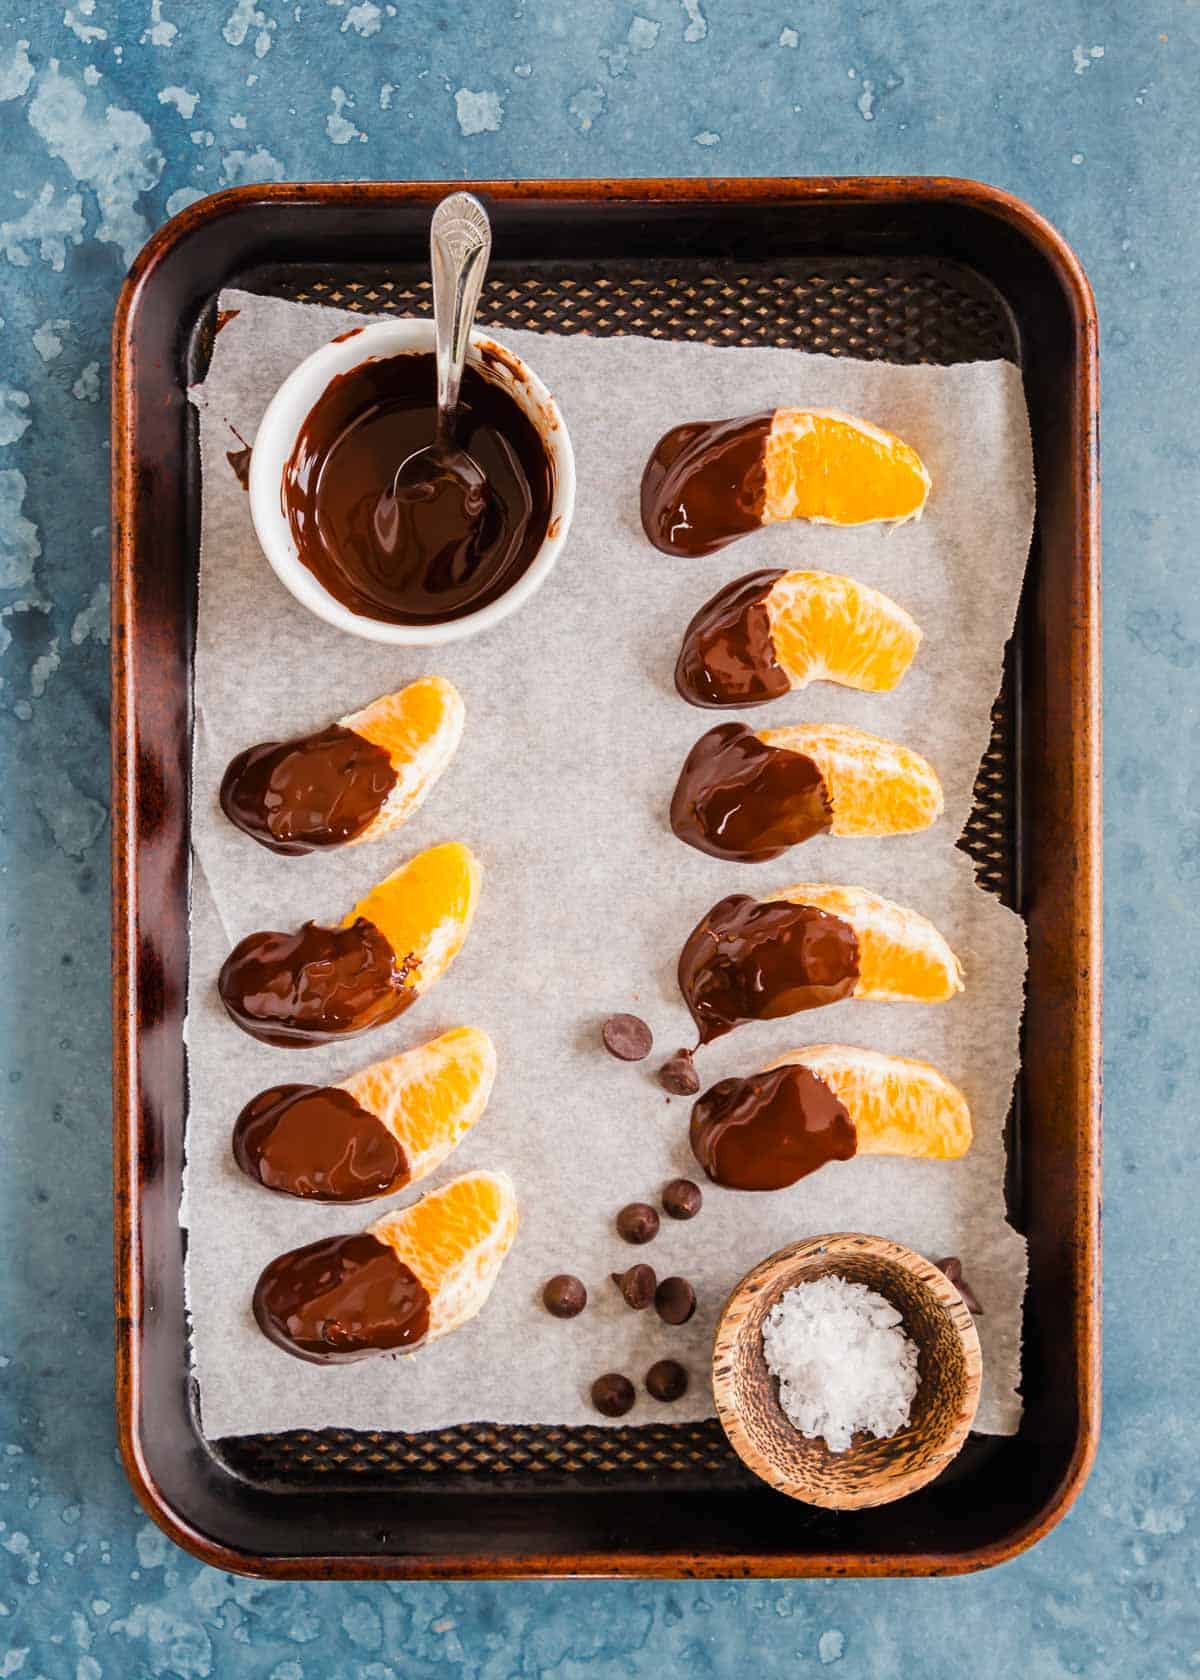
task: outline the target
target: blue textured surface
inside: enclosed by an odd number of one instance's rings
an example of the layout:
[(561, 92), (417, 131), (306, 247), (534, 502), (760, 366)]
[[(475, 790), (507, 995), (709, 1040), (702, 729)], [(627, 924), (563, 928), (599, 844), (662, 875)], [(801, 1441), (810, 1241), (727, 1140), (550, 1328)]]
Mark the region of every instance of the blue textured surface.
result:
[[(1200, 602), (1193, 582), (1198, 506), (1194, 400), (1200, 369), (1196, 324), (1199, 20), (1195, 5), (901, 0), (865, 7), (800, 0), (458, 0), (456, 5), (302, 0), (0, 0), (0, 748), (4, 770), (0, 854), (7, 996), (0, 1028), (0, 1677), (258, 1676), (273, 1680), (532, 1675), (769, 1674), (954, 1677), (977, 1670), (1026, 1676), (1182, 1676), (1199, 1670), (1196, 1334), (1194, 895), (1200, 868), (1200, 787), (1193, 741), (1200, 686)], [(1105, 339), (1109, 1181), (1105, 1435), (1095, 1475), (1072, 1517), (1030, 1556), (966, 1582), (393, 1586), (260, 1585), (209, 1572), (175, 1550), (137, 1511), (117, 1462), (111, 1413), (107, 913), (107, 393), (109, 319), (125, 264), (165, 215), (222, 184), (289, 177), (715, 173), (961, 173), (1006, 186), (1052, 217), (1080, 251), (1098, 292)]]

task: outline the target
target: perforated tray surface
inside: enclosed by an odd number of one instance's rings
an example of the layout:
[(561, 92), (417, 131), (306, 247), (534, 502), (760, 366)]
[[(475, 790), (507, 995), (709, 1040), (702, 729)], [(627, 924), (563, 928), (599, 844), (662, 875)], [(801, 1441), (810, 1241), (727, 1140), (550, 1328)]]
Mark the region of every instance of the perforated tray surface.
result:
[[(1015, 327), (1001, 298), (970, 271), (951, 263), (856, 260), (807, 265), (607, 264), (513, 272), (494, 264), (480, 301), (480, 321), (495, 328), (604, 336), (632, 334), (722, 345), (765, 345), (865, 359), (936, 364), (1020, 356)], [(644, 1484), (652, 1477), (673, 1486), (735, 1487), (752, 1484), (715, 1419), (700, 1423), (612, 1427), (502, 1426), (475, 1424), (418, 1434), (327, 1429), (221, 1439), (214, 1448), (238, 1476), (276, 1490), (310, 1487), (492, 1486), (496, 1488)], [(1018, 908), (1015, 684), (1008, 668), (993, 711), (991, 740), (977, 776), (973, 813), (959, 843), (973, 858), (980, 884)], [(366, 314), (432, 315), (429, 281), (417, 271), (312, 271), (293, 266), (252, 271), (235, 282), (251, 290)], [(216, 299), (196, 338), (194, 373), (201, 374), (211, 352)], [(975, 1437), (953, 1471), (963, 1475), (987, 1442)], [(1010, 1169), (1014, 1169), (1019, 1128), (1009, 1121)], [(1010, 1187), (1010, 1217), (1021, 1223)]]

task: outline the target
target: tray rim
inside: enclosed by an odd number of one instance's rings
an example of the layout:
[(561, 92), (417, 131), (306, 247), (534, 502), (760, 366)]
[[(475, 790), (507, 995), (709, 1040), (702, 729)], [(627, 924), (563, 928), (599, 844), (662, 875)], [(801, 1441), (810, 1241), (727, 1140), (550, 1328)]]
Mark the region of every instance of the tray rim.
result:
[(1070, 824), (1082, 844), (1080, 862), (1086, 912), (1075, 934), (1080, 979), (1073, 1006), (1087, 1050), (1074, 1071), (1075, 1106), (1084, 1145), (1075, 1193), (1075, 1241), (1083, 1282), (1075, 1312), (1079, 1355), (1074, 1372), (1079, 1426), (1067, 1472), (1044, 1507), (1000, 1539), (963, 1551), (908, 1554), (830, 1552), (790, 1555), (619, 1552), (395, 1555), (375, 1553), (304, 1556), (248, 1554), (197, 1530), (157, 1487), (139, 1429), (142, 1376), (138, 1329), (144, 1308), (137, 1102), (138, 1030), (133, 953), (136, 949), (136, 852), (126, 844), (130, 814), (136, 808), (135, 693), (130, 645), (136, 463), (131, 448), (133, 334), (139, 303), (160, 265), (196, 228), (248, 207), (433, 202), (463, 181), (299, 182), (253, 184), (210, 194), (160, 227), (135, 259), (120, 292), (112, 332), (112, 644), (111, 655), (113, 1114), (113, 1172), (116, 1408), (121, 1460), (141, 1506), (175, 1543), (212, 1567), (268, 1578), (429, 1579), (907, 1576), (964, 1574), (1010, 1560), (1045, 1536), (1072, 1507), (1094, 1463), (1100, 1427), (1101, 1299), (1100, 1249), (1102, 925), (1099, 412), (1098, 323), (1093, 292), (1080, 260), (1059, 231), (1030, 205), (1004, 190), (971, 179), (935, 176), (861, 177), (857, 176), (481, 180), (467, 184), (497, 199), (583, 200), (596, 204), (735, 204), (763, 200), (875, 205), (926, 200), (976, 210), (1006, 223), (1048, 261), (1064, 288), (1071, 315), (1079, 371), (1075, 405), (1081, 421), (1072, 440), (1081, 504), (1076, 560), (1084, 607), (1072, 629), (1080, 676), (1071, 699), (1076, 768)]

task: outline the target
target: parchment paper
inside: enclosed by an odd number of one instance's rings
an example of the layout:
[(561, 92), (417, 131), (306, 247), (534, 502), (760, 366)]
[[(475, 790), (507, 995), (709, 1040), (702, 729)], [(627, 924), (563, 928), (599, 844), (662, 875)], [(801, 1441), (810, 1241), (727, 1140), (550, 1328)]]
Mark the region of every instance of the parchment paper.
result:
[[(598, 1373), (622, 1369), (640, 1384), (631, 1423), (712, 1415), (707, 1364), (715, 1320), (731, 1286), (757, 1261), (792, 1239), (845, 1228), (886, 1235), (935, 1258), (957, 1253), (984, 1308), (982, 1430), (1011, 1433), (1019, 1423), (1019, 1312), (1025, 1281), (1025, 1242), (1005, 1223), (1003, 1126), (1017, 1064), (1025, 962), (1024, 924), (975, 884), (972, 863), (953, 844), (967, 816), (1029, 549), (1034, 497), (1028, 426), (1017, 369), (1000, 361), (944, 368), (894, 366), (759, 349), (499, 332), (556, 393), (576, 450), (579, 495), (567, 550), (539, 595), (494, 632), (438, 650), (392, 649), (336, 633), (292, 600), (259, 553), (244, 492), (225, 460), (236, 428), (249, 440), (276, 386), (306, 354), (363, 317), (231, 292), (209, 375), (198, 391), (203, 458), (203, 542), (195, 671), (193, 911), (188, 1030), (191, 1093), (183, 1222), (188, 1230), (188, 1296), (204, 1429), (209, 1436), (329, 1425), (419, 1430), (470, 1421), (599, 1423), (587, 1390)], [(703, 1083), (752, 1071), (791, 1048), (833, 1040), (931, 1060), (966, 1091), (974, 1114), (975, 1145), (959, 1163), (859, 1157), (769, 1196), (706, 1189), (702, 1214), (636, 1251), (615, 1237), (613, 1215), (679, 1173), (703, 1179), (687, 1147), (688, 1101), (667, 1098), (652, 1076), (664, 1056), (695, 1038), (673, 978), (678, 949), (696, 920), (721, 896), (808, 881), (862, 884), (931, 916), (964, 961), (966, 992), (943, 1007), (842, 1003), (787, 1020), (743, 1026), (698, 1057)], [(280, 1251), (365, 1224), (417, 1192), (352, 1209), (304, 1204), (270, 1194), (238, 1173), (229, 1151), (230, 1126), (247, 1098), (269, 1083), (333, 1081), (458, 1023), (484, 1026), (498, 1045), (499, 1075), (488, 1112), (432, 1183), (477, 1165), (508, 1169), (519, 1187), (521, 1232), (485, 1310), (466, 1327), (415, 1355), (323, 1369), (296, 1361), (260, 1336), (247, 1305), (259, 1270)], [(912, 745), (935, 763), (946, 788), (945, 818), (925, 835), (870, 841), (818, 838), (769, 865), (722, 864), (679, 843), (665, 823), (670, 793), (687, 750), (722, 715), (689, 708), (673, 691), (672, 666), (687, 619), (726, 580), (765, 565), (845, 571), (897, 598), (926, 631), (916, 663), (895, 693), (871, 696), (822, 683), (746, 715), (756, 728), (803, 720), (848, 722)], [(652, 443), (677, 422), (805, 403), (861, 413), (916, 445), (935, 484), (924, 520), (896, 530), (776, 526), (704, 560), (669, 559), (647, 544), (637, 517), (639, 475)], [(401, 1020), (341, 1047), (291, 1051), (258, 1045), (224, 1017), (213, 982), (232, 944), (253, 929), (335, 919), (415, 850), (451, 838), (469, 842), (486, 870), (477, 923), (452, 971)], [(223, 819), (216, 795), (227, 760), (251, 742), (311, 730), (431, 670), (451, 678), (466, 697), (467, 727), (456, 760), (414, 820), (379, 843), (297, 860), (271, 856)], [(608, 1276), (637, 1258), (694, 1281), (701, 1308), (679, 1329), (625, 1308)], [(617, 1009), (645, 1016), (657, 1039), (647, 1063), (620, 1065), (599, 1048), (599, 1022)], [(543, 1280), (562, 1269), (584, 1278), (592, 1300), (581, 1318), (560, 1323), (540, 1307)], [(648, 1400), (639, 1381), (652, 1361), (671, 1354), (690, 1367), (691, 1389), (673, 1408)]]

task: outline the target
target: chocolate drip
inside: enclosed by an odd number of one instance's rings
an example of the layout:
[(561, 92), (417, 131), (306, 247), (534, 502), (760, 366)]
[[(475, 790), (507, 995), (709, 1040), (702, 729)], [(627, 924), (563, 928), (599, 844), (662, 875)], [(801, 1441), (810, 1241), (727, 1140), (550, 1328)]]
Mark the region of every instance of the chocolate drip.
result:
[(651, 542), (664, 553), (691, 556), (706, 555), (760, 526), (766, 493), (765, 452), (774, 413), (767, 413), (746, 418), (686, 424), (673, 428), (658, 441), (644, 470), (641, 488), (642, 523)]
[(291, 1083), (261, 1091), (244, 1107), (234, 1127), (232, 1148), (240, 1169), (265, 1187), (288, 1195), (325, 1202), (351, 1203), (366, 1200), (400, 1189), (410, 1181), (406, 1153), (390, 1130), (343, 1089)]
[(856, 1131), (847, 1111), (830, 1087), (805, 1066), (789, 1064), (744, 1079), (728, 1078), (711, 1087), (693, 1106), (690, 1132), (692, 1151), (711, 1180), (730, 1189), (765, 1191), (785, 1188), (830, 1161), (850, 1159), (857, 1151)]
[(766, 599), (775, 583), (786, 574), (782, 569), (764, 569), (733, 581), (711, 598), (693, 617), (685, 632), (675, 670), (676, 689), (688, 703), (708, 708), (757, 706), (791, 691), (791, 683), (776, 659)]
[(389, 1247), (367, 1232), (324, 1239), (279, 1256), (262, 1272), (253, 1294), (253, 1312), (266, 1337), (296, 1357), (318, 1364), (348, 1363), (376, 1352), (410, 1349), (424, 1340), (429, 1328), (430, 1296), (422, 1283)]
[(470, 364), (464, 370), (456, 442), (481, 468), (485, 494), (474, 499), (451, 473), (436, 476), (418, 495), (392, 496), (396, 471), (409, 456), (433, 443), (436, 430), (435, 367), (431, 353), (395, 356), (362, 364), (334, 378), (306, 418), (284, 472), (284, 500), (299, 558), (333, 596), (354, 612), (384, 622), (418, 624), (456, 619), (498, 598), (528, 569), (546, 537), (553, 491), (552, 469), (537, 428), (505, 390)]
[(804, 754), (765, 744), (745, 724), (730, 722), (712, 728), (694, 745), (681, 771), (670, 807), (670, 825), (678, 838), (704, 852), (723, 859), (751, 862), (767, 861), (831, 826), (832, 809), (827, 789), (816, 762)]
[(249, 490), (249, 479), (252, 451), (251, 446), (244, 446), (236, 450), (228, 451), (226, 456), (228, 464), (244, 490)]
[(273, 1045), (301, 1047), (348, 1037), (393, 1019), (415, 1002), (416, 994), (409, 980), (419, 960), (407, 954), (401, 962), (381, 930), (361, 916), (349, 927), (329, 928), (308, 921), (297, 933), (266, 931), (250, 934), (237, 945), (222, 967), (218, 985), (227, 1013), (250, 1035)]
[(264, 742), (246, 749), (230, 762), (219, 790), (222, 809), (233, 823), (269, 850), (286, 855), (301, 855), (315, 849), (343, 844), (361, 834), (379, 813), (398, 780), (386, 750), (337, 724), (319, 732), (289, 740)]
[(852, 994), (859, 971), (858, 941), (852, 927), (842, 919), (809, 905), (775, 901), (761, 902), (749, 896), (734, 894), (719, 901), (690, 934), (679, 959), (678, 984), (698, 1029), (700, 1044), (710, 1043), (744, 1021), (777, 1018), (837, 1001)]
[[(226, 453), (227, 462), (243, 489), (248, 492), (252, 455), (252, 445), (248, 444), (238, 429), (230, 423), (226, 422), (241, 447)], [(231, 318), (241, 311), (220, 311), (215, 331), (219, 332), (223, 325), (227, 324), (225, 317)]]

